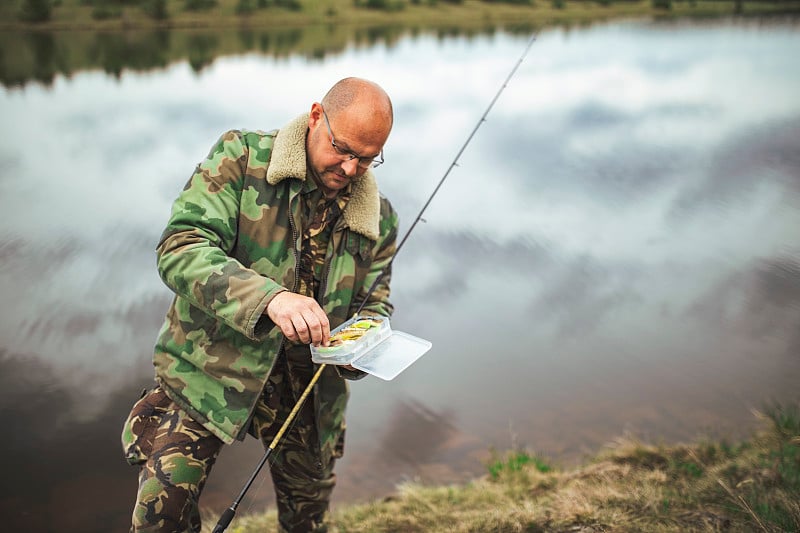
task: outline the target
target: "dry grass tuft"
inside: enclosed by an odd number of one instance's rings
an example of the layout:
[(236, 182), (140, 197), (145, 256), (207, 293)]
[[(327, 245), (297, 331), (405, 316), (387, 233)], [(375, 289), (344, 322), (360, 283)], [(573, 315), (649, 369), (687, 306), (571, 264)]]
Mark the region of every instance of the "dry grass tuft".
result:
[[(771, 427), (734, 446), (725, 442), (702, 442), (691, 445), (651, 446), (626, 436), (582, 468), (564, 471), (552, 467), (545, 459), (524, 451), (511, 452), (490, 462), (487, 476), (462, 486), (430, 487), (411, 483), (400, 486), (394, 496), (378, 501), (337, 509), (332, 515), (331, 530), (341, 533), (380, 532), (527, 532), (582, 533), (645, 531), (657, 533), (676, 532), (778, 532), (800, 531), (800, 411), (796, 407), (774, 406), (759, 414)], [(275, 532), (275, 512), (263, 515), (237, 518), (229, 530), (233, 533)], [(211, 532), (214, 521), (208, 521), (203, 531)]]

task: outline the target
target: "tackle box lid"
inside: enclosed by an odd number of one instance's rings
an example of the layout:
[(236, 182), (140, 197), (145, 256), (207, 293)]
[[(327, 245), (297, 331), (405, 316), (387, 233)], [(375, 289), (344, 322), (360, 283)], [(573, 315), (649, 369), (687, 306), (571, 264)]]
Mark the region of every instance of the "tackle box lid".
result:
[(433, 346), (431, 342), (400, 331), (392, 331), (388, 317), (372, 316), (355, 316), (331, 331), (332, 345), (327, 347), (310, 347), (313, 362), (321, 364), (348, 365), (388, 381), (395, 377), (423, 355)]
[(391, 380), (411, 365), (429, 350), (432, 346), (431, 342), (401, 331), (393, 331), (389, 337), (351, 363), (353, 367), (388, 381)]

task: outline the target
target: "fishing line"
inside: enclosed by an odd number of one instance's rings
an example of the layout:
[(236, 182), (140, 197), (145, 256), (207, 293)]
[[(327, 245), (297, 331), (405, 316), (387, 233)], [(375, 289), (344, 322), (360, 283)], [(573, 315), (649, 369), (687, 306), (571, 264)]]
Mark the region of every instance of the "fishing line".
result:
[[(511, 79), (517, 71), (536, 39), (537, 35), (535, 31), (529, 39), (523, 52), (490, 102), (486, 109), (430, 195), (396, 248), (393, 256), (385, 268), (376, 278), (368, 290), (363, 300), (354, 314), (359, 314), (382, 278), (385, 272), (389, 270), (399, 252), (415, 227), (420, 222), (425, 211), (451, 172), (458, 164), (459, 159), (471, 141)], [(327, 365), (321, 364), (310, 381), (306, 388), (266, 451), (240, 493), (229, 508), (224, 511), (214, 529), (212, 533), (223, 533), (230, 523), (248, 490), (274, 450), (285, 432), (293, 427), (295, 417)]]
[[(520, 66), (537, 37), (535, 32), (530, 38), (522, 54), (491, 101), (475, 126), (459, 150), (444, 174), (441, 178), (396, 248), (395, 253), (386, 268), (390, 267), (397, 255), (416, 226), (422, 219), (424, 213), (453, 169), (457, 166), (460, 158), (480, 127), (486, 120), (486, 118), (503, 91)], [(383, 277), (385, 271), (379, 274), (366, 293), (367, 295), (358, 308), (355, 314), (360, 313), (369, 297), (375, 289), (377, 285)]]

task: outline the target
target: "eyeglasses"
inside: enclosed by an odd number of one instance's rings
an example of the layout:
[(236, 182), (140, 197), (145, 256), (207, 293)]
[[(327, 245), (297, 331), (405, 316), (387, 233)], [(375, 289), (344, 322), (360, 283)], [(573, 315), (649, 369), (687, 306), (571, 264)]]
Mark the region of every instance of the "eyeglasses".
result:
[(331, 140), (331, 145), (336, 153), (343, 158), (343, 161), (350, 161), (357, 158), (357, 166), (363, 169), (374, 168), (380, 165), (384, 162), (382, 149), (378, 156), (368, 157), (360, 156), (337, 145), (325, 110), (323, 108), (323, 115)]

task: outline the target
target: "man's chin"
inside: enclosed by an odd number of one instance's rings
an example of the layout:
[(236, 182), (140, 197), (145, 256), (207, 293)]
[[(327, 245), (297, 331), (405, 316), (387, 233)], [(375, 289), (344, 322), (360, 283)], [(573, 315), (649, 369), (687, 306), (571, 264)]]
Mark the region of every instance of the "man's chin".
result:
[(351, 178), (341, 176), (337, 174), (333, 173), (328, 173), (325, 183), (328, 188), (332, 190), (339, 190), (344, 188), (351, 182)]

